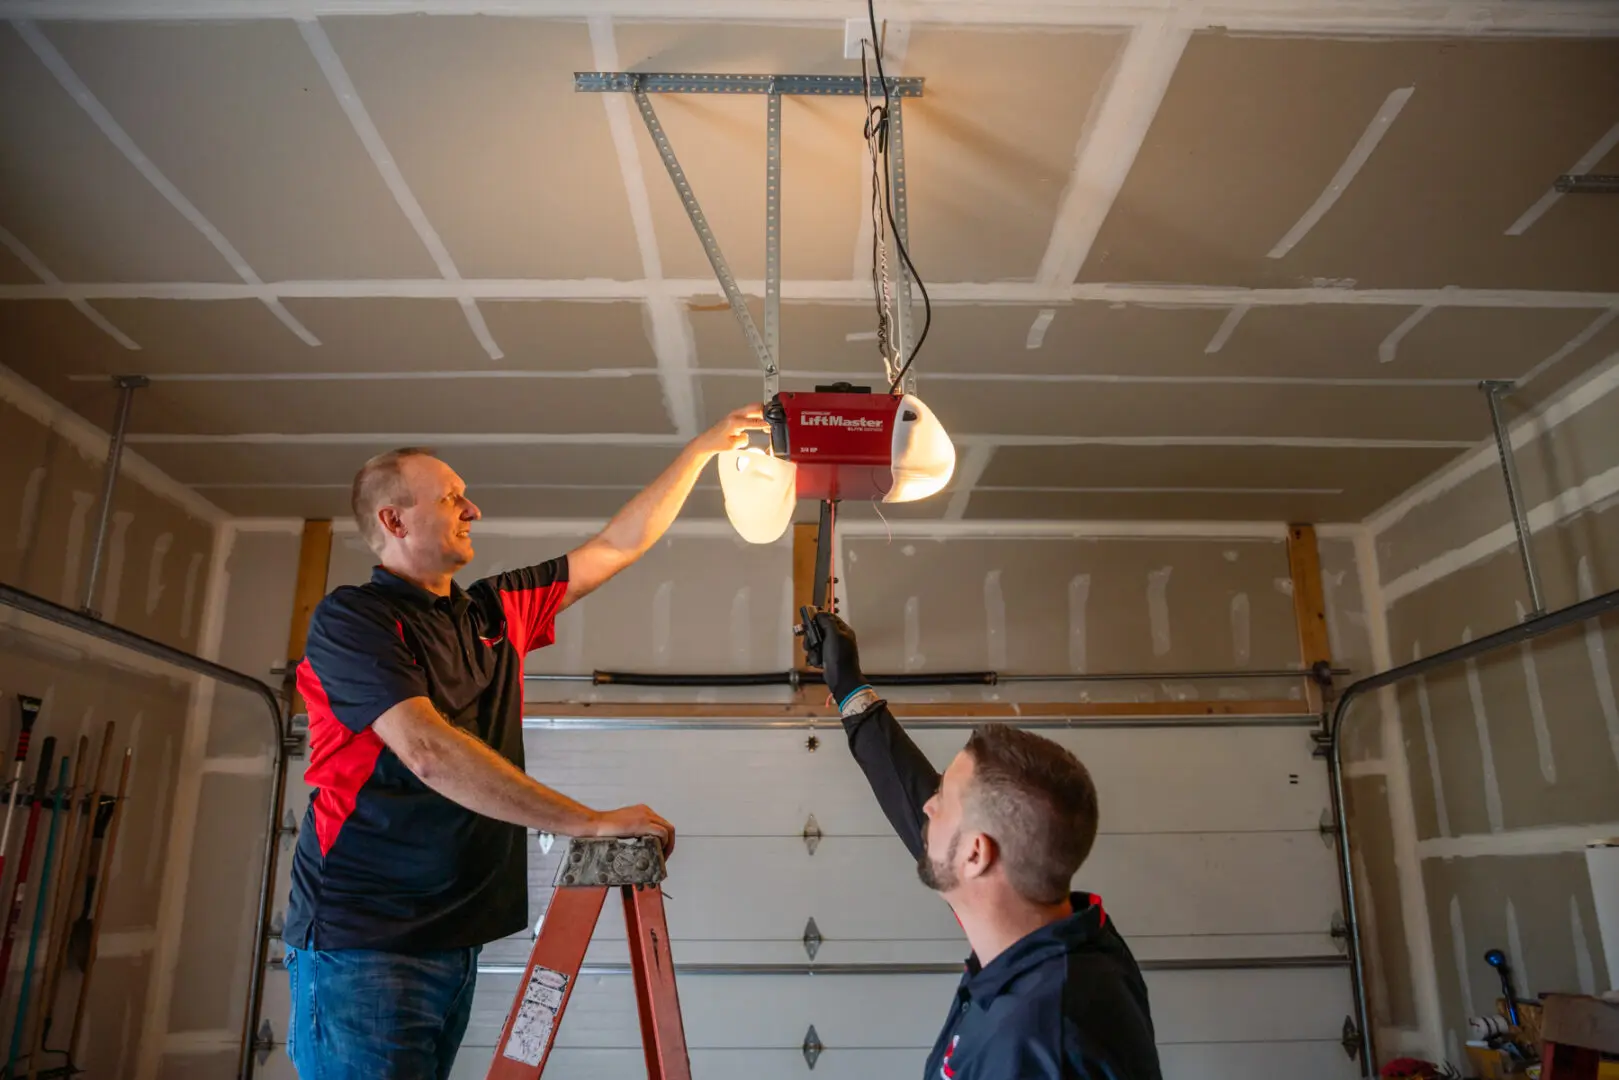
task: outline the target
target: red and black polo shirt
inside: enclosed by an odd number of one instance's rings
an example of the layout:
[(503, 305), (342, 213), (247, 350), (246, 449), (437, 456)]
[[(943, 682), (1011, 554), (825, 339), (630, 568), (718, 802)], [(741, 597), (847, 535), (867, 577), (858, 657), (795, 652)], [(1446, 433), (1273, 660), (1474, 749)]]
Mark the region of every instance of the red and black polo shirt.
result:
[(316, 608), (296, 681), (309, 715), (309, 764), (304, 777), (314, 788), (294, 855), (285, 940), (294, 947), (326, 950), (360, 948), (415, 952), (478, 946), (518, 932), (529, 923), (525, 829), (476, 814), (426, 787), (383, 743), (370, 725), (401, 701), (425, 695), (447, 721), (480, 739), (520, 769), (524, 767), (522, 728), (523, 655), (554, 642), (554, 620), (567, 587), (566, 557), (476, 581), (441, 598), (377, 566), (369, 584), (336, 589)]

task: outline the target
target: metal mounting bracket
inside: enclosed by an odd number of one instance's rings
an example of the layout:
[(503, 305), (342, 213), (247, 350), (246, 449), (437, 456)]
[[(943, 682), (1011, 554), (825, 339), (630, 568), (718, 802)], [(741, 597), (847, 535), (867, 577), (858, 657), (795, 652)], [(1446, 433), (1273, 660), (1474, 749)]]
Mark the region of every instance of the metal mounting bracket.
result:
[[(908, 223), (902, 111), (902, 99), (891, 98), (887, 120), (890, 173), (889, 183), (896, 236), (899, 244), (909, 252)], [(894, 319), (898, 332), (900, 362), (903, 366), (908, 361), (915, 347), (916, 331), (912, 309), (911, 270), (903, 257), (898, 262), (898, 280), (894, 298), (895, 306)], [(914, 394), (916, 389), (915, 369), (907, 369), (903, 381), (904, 393)]]
[(813, 856), (818, 848), (819, 844), (823, 837), (823, 833), (814, 815), (812, 813), (808, 818), (803, 829), (802, 836), (809, 855)]
[[(271, 919), (268, 929), (268, 939), (271, 944), (279, 942), (285, 930), (285, 913), (277, 912)], [(284, 942), (280, 952), (276, 955), (268, 958), (267, 963), (270, 968), (284, 969), (286, 965)]]
[(804, 947), (809, 959), (814, 960), (824, 939), (813, 917), (810, 917), (806, 924), (802, 940)]
[[(730, 307), (764, 375), (763, 400), (768, 402), (779, 390), (780, 367), (781, 227), (781, 100), (783, 96), (862, 96), (869, 86), (861, 76), (575, 72), (575, 87), (578, 92), (631, 94), (679, 196)], [(648, 96), (654, 94), (762, 94), (767, 96), (766, 207), (766, 260), (764, 330), (761, 334)], [(903, 151), (902, 99), (923, 95), (924, 80), (917, 77), (896, 77), (885, 79), (889, 100), (890, 187), (896, 233), (901, 244), (907, 243), (907, 208)], [(911, 278), (902, 258), (893, 311), (902, 358), (908, 358), (914, 347), (915, 332), (911, 308)], [(905, 392), (915, 392), (915, 374), (906, 372)]]
[[(575, 72), (575, 89), (580, 92), (660, 93), (777, 94), (792, 96), (863, 96), (866, 82), (861, 76), (814, 75), (677, 73), (598, 72)], [(887, 77), (886, 82), (891, 98), (922, 97), (926, 80), (920, 77)]]
[(292, 840), (298, 835), (299, 827), (297, 819), (292, 810), (287, 810), (282, 818), (276, 831), (279, 844), (284, 851)]
[(680, 164), (645, 91), (637, 86), (632, 92), (641, 115), (695, 230), (734, 315), (740, 324), (750, 347), (763, 369), (766, 400), (774, 396), (779, 382), (779, 370), (746, 305), (745, 300)]
[(1349, 946), (1350, 930), (1341, 912), (1334, 912), (1329, 929), (1329, 934), (1332, 939), (1337, 950), (1342, 953), (1347, 953)]
[(1619, 194), (1619, 174), (1604, 174), (1587, 173), (1583, 174), (1564, 174), (1559, 176), (1553, 184), (1558, 193), (1584, 194)]
[(270, 1021), (266, 1019), (261, 1024), (254, 1039), (252, 1048), (256, 1062), (261, 1068), (266, 1065), (271, 1053), (275, 1048), (274, 1032)]
[(814, 1069), (819, 1057), (825, 1048), (821, 1041), (815, 1028), (812, 1023), (808, 1029), (801, 1047), (802, 1054), (810, 1070)]

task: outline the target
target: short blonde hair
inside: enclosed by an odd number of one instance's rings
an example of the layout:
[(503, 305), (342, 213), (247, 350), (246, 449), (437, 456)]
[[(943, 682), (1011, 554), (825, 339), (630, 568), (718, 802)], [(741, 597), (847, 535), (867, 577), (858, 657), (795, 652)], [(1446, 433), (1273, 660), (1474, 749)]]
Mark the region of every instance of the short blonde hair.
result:
[(408, 507), (414, 504), (414, 497), (402, 478), (401, 462), (412, 457), (437, 457), (436, 450), (426, 447), (404, 447), (379, 454), (366, 461), (354, 478), (351, 495), (351, 506), (361, 536), (374, 552), (381, 554), (384, 538), (376, 513), (384, 505)]

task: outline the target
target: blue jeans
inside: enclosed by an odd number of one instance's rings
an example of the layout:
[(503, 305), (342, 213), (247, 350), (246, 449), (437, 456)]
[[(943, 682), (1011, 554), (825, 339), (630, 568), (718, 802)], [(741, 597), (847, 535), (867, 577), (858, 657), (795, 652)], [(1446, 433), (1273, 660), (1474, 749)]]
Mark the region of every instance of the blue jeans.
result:
[(476, 979), (477, 947), (410, 955), (368, 950), (323, 951), (288, 947), (285, 952), (292, 1001), (286, 1048), (301, 1080), (446, 1080), (467, 1027)]

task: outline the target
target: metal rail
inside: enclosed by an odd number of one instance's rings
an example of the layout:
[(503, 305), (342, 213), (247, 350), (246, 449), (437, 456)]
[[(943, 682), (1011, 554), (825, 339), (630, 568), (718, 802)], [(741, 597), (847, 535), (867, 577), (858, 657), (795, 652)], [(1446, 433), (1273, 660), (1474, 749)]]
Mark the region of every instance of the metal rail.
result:
[(253, 944), (253, 973), (247, 1000), (239, 1058), (239, 1076), (250, 1079), (254, 1070), (255, 1033), (261, 1007), (270, 933), (269, 914), (273, 896), (279, 839), (277, 824), (285, 790), (287, 769), (286, 730), (280, 703), (272, 689), (255, 678), (133, 632), (112, 625), (8, 585), (0, 584), (0, 605), (68, 629), (257, 695), (266, 705), (274, 732), (274, 772), (267, 816), (264, 858), (256, 914), (257, 930)]
[[(575, 87), (578, 92), (661, 93), (772, 94), (795, 96), (863, 96), (866, 86), (865, 78), (853, 75), (697, 74), (613, 72), (575, 72)], [(919, 97), (923, 95), (925, 80), (920, 77), (887, 77), (886, 82), (891, 97)]]
[[(676, 962), (675, 971), (680, 976), (757, 976), (840, 975), (844, 976), (959, 975), (963, 970), (962, 963), (873, 962), (869, 963), (686, 963)], [(1190, 959), (1175, 958), (1137, 961), (1141, 971), (1212, 971), (1334, 968), (1348, 966), (1348, 958), (1340, 954)], [(580, 976), (616, 976), (632, 974), (629, 963), (595, 963), (581, 966)], [(522, 976), (526, 970), (523, 965), (478, 964), (478, 974)]]
[(1358, 1023), (1362, 1032), (1361, 1076), (1371, 1077), (1371, 1064), (1375, 1059), (1374, 1033), (1371, 1026), (1347, 816), (1344, 812), (1345, 796), (1342, 754), (1344, 723), (1354, 702), (1371, 691), (1390, 687), (1407, 679), (1521, 643), (1619, 609), (1619, 590), (1614, 590), (1570, 606), (1529, 619), (1495, 633), (1362, 679), (1350, 685), (1339, 698), (1331, 719), (1329, 763), (1333, 810), (1338, 825), (1337, 834), (1340, 882), (1345, 901), (1349, 946), (1349, 961)]
[(84, 588), (82, 607), (83, 613), (99, 617), (93, 604), (100, 579), (117, 478), (126, 440), (134, 393), (138, 389), (150, 384), (144, 376), (115, 376), (111, 381), (120, 390), (115, 422), (104, 470), (103, 487), (90, 564)]
[[(976, 684), (1047, 683), (1183, 682), (1307, 678), (1316, 674), (1309, 669), (1274, 669), (1213, 671), (1119, 672), (1089, 674), (1051, 673), (952, 672), (869, 674), (866, 678), (875, 685), (900, 686), (938, 686)], [(781, 672), (743, 673), (681, 673), (596, 671), (588, 674), (524, 674), (524, 682), (715, 688), (731, 686), (814, 685), (824, 681), (820, 672), (792, 670)], [(1344, 677), (1353, 673), (1348, 668), (1331, 668), (1333, 677)]]
[(1509, 432), (1501, 411), (1500, 398), (1514, 389), (1514, 382), (1501, 380), (1484, 380), (1479, 383), (1479, 389), (1485, 393), (1501, 465), (1508, 502), (1514, 526), (1531, 602), (1531, 614), (1537, 616), (1546, 612), (1532, 550), (1532, 535), (1522, 502), (1521, 487)]
[[(1204, 714), (1124, 716), (1041, 716), (915, 717), (898, 719), (907, 730), (968, 730), (989, 722), (1006, 722), (1031, 730), (1101, 729), (1318, 728), (1322, 720), (1317, 714), (1218, 715)], [(842, 730), (838, 717), (769, 716), (745, 717), (648, 717), (618, 718), (611, 715), (612, 704), (603, 704), (601, 716), (551, 717), (540, 711), (525, 715), (522, 726), (527, 730), (600, 730), (623, 731), (648, 730)], [(540, 703), (531, 703), (530, 709), (541, 709)]]

